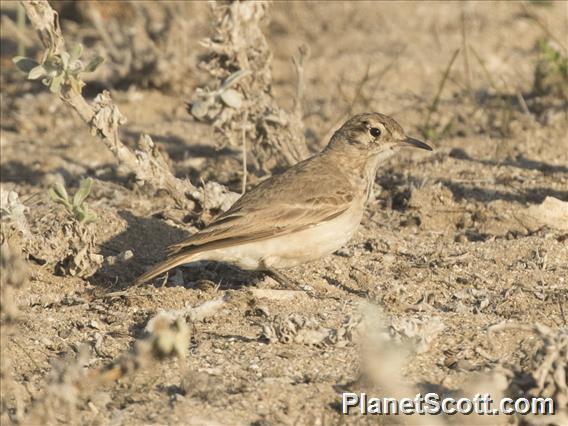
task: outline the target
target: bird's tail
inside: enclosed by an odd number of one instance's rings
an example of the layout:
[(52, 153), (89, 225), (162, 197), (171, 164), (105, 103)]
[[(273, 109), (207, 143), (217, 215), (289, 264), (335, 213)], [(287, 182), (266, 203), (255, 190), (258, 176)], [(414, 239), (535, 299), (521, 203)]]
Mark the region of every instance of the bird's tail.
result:
[(148, 281), (180, 265), (191, 262), (199, 260), (197, 258), (199, 253), (181, 253), (167, 259), (160, 263), (156, 265), (151, 269), (136, 279), (132, 286), (137, 286), (143, 284)]

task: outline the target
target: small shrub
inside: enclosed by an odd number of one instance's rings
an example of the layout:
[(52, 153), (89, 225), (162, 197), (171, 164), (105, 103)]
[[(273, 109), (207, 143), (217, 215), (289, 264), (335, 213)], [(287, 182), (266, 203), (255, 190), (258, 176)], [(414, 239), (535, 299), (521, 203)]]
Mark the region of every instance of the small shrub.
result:
[(535, 74), (533, 92), (538, 95), (551, 95), (558, 96), (568, 100), (568, 57), (562, 52), (561, 48), (546, 40), (541, 40), (538, 46), (540, 57), (535, 70)]
[(58, 183), (53, 186), (49, 191), (50, 197), (56, 202), (63, 205), (76, 221), (82, 224), (87, 224), (97, 220), (97, 215), (89, 209), (85, 202), (92, 188), (92, 178), (88, 178), (81, 181), (79, 188), (71, 200), (64, 186)]
[(54, 93), (60, 93), (63, 86), (68, 86), (77, 93), (81, 93), (82, 88), (84, 84), (80, 78), (80, 74), (94, 72), (97, 68), (104, 60), (101, 56), (96, 56), (86, 65), (80, 60), (83, 50), (82, 44), (77, 44), (70, 53), (64, 51), (56, 54), (48, 53), (40, 64), (31, 58), (19, 56), (14, 57), (13, 61), (20, 71), (26, 73), (29, 79), (34, 80), (42, 78), (42, 83), (48, 87)]

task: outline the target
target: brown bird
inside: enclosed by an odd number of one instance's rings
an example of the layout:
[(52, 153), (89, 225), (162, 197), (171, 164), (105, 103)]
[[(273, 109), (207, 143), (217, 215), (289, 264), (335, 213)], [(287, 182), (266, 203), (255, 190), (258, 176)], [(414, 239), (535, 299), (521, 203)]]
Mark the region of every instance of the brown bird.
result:
[(299, 163), (282, 173), (266, 180), (245, 194), (227, 211), (219, 216), (208, 226), (185, 240), (170, 246), (168, 258), (138, 278), (135, 285), (141, 284), (177, 266), (203, 260), (230, 263), (246, 270), (263, 270), (281, 283), (290, 284), (284, 275), (276, 271), (321, 258), (336, 251), (353, 236), (362, 218), (366, 204), (370, 196), (378, 166), (398, 151), (400, 147), (413, 147), (432, 151), (431, 147), (425, 143), (407, 136), (400, 125), (391, 117), (378, 113), (363, 113), (350, 118), (333, 136), (325, 149), (312, 157)]

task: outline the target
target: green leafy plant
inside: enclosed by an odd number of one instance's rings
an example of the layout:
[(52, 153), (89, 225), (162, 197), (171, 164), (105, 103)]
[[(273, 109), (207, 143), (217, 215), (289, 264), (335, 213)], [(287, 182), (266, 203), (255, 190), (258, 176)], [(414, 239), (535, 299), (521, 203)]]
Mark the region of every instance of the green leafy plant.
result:
[(545, 40), (541, 40), (538, 45), (540, 59), (537, 64), (535, 72), (534, 91), (539, 94), (554, 94), (568, 99), (568, 58), (561, 48), (552, 42)]
[(543, 57), (551, 66), (551, 71), (558, 73), (564, 76), (568, 75), (568, 57), (562, 54), (562, 51), (557, 47), (553, 45), (549, 42), (545, 40), (541, 40), (539, 43), (539, 49)]
[(42, 78), (42, 83), (48, 87), (54, 93), (60, 93), (63, 86), (68, 86), (77, 93), (81, 93), (84, 83), (80, 78), (80, 73), (85, 73), (94, 72), (100, 64), (105, 61), (102, 57), (96, 56), (85, 65), (80, 58), (83, 52), (83, 45), (77, 44), (69, 53), (65, 51), (57, 54), (51, 53), (46, 54), (43, 61), (39, 63), (29, 57), (17, 56), (12, 59), (19, 70), (27, 74), (29, 80), (34, 80)]
[(91, 190), (93, 181), (90, 177), (81, 181), (79, 188), (71, 200), (65, 188), (62, 184), (55, 184), (49, 191), (50, 196), (57, 204), (62, 204), (73, 217), (80, 223), (85, 224), (93, 222), (97, 220), (97, 215), (89, 209), (85, 202)]

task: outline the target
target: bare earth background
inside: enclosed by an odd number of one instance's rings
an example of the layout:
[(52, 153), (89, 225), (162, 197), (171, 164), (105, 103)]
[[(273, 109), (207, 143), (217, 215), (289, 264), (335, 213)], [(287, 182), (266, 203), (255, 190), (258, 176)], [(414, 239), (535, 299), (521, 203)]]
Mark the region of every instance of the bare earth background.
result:
[[(417, 391), (472, 396), (475, 392), (532, 396), (538, 373), (548, 377), (536, 394), (556, 397), (560, 408), (568, 404), (567, 371), (568, 232), (565, 224), (544, 220), (538, 207), (548, 196), (568, 203), (568, 119), (565, 93), (534, 89), (535, 71), (543, 55), (539, 41), (558, 45), (565, 58), (568, 32), (568, 3), (502, 2), (442, 2), (273, 3), (264, 32), (273, 52), (273, 92), (280, 105), (291, 110), (295, 91), (291, 58), (304, 43), (311, 52), (305, 63), (304, 126), (309, 149), (318, 151), (346, 114), (374, 110), (394, 116), (412, 136), (428, 136), (437, 147), (434, 153), (403, 152), (378, 171), (373, 200), (353, 241), (332, 256), (288, 272), (292, 278), (313, 288), (317, 298), (300, 292), (259, 292), (254, 289), (280, 289), (273, 280), (212, 264), (185, 270), (164, 286), (146, 286), (125, 297), (104, 298), (104, 293), (126, 289), (133, 279), (161, 257), (163, 248), (204, 225), (214, 212), (182, 212), (166, 194), (140, 190), (107, 149), (67, 107), (38, 82), (26, 81), (10, 62), (20, 42), (29, 56), (42, 53), (32, 28), (17, 28), (17, 3), (2, 2), (1, 177), (2, 198), (12, 190), (19, 195), (30, 234), (46, 237), (31, 250), (22, 231), (14, 226), (14, 214), (2, 218), (2, 241), (11, 248), (2, 251), (2, 424), (58, 423), (83, 424), (298, 424), (381, 423), (441, 424), (538, 422), (532, 418), (501, 417), (375, 418), (339, 415), (341, 391), (364, 391), (379, 396), (413, 396)], [(208, 78), (197, 66), (206, 50), (198, 42), (210, 34), (211, 13), (206, 3), (179, 5), (185, 24), (175, 53), (184, 60), (121, 75), (107, 71), (114, 61), (109, 55), (83, 91), (88, 98), (107, 87), (128, 121), (121, 136), (131, 144), (143, 130), (169, 155), (174, 172), (196, 184), (215, 180), (239, 193), (242, 176), (240, 148), (219, 148), (211, 128), (190, 118), (185, 103)], [(161, 310), (176, 310), (224, 297), (225, 303), (214, 315), (190, 324), (187, 357), (152, 360), (120, 378), (100, 383), (87, 374), (129, 352), (137, 339), (145, 339), (147, 322)], [(68, 213), (49, 198), (48, 188), (62, 180), (72, 194), (88, 175), (95, 180), (87, 204), (96, 214), (94, 248), (107, 260), (84, 279), (56, 268)], [(67, 43), (84, 42), (87, 57), (101, 34), (66, 1), (58, 6)], [(129, 29), (128, 7), (120, 3), (99, 4), (104, 19)], [(460, 49), (433, 111), (429, 113), (453, 54)], [(566, 411), (547, 421), (567, 425)], [(249, 186), (262, 178), (250, 165)], [(551, 361), (550, 374), (538, 369), (546, 358)], [(112, 258), (130, 250), (135, 256), (123, 261)], [(151, 7), (149, 21), (165, 19)]]

